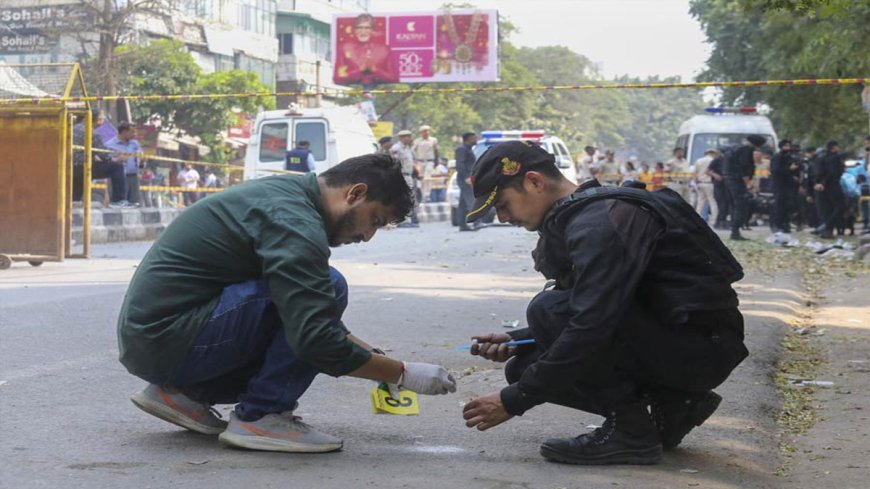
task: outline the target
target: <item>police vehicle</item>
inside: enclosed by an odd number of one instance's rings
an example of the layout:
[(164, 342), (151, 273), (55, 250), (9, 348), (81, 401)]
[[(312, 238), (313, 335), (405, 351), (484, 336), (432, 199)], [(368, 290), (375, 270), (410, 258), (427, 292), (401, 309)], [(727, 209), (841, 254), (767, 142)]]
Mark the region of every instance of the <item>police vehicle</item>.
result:
[[(481, 132), (479, 142), (471, 149), (477, 159), (490, 147), (501, 142), (518, 140), (523, 141), (529, 141), (539, 145), (548, 152), (554, 155), (556, 163), (562, 173), (572, 182), (576, 182), (576, 169), (571, 154), (568, 150), (566, 144), (559, 138), (548, 134), (542, 130), (531, 130), (527, 131), (517, 130), (504, 131), (491, 130)], [(454, 171), (449, 181), (447, 191), (447, 199), (451, 207), (451, 221), (454, 226), (460, 226), (460, 218), (457, 213), (459, 198), (459, 188), (456, 182), (456, 175)]]
[(285, 166), (286, 152), (293, 149), (299, 141), (308, 141), (310, 150), (315, 160), (315, 171), (319, 173), (350, 157), (373, 153), (378, 149), (374, 135), (359, 109), (355, 106), (312, 108), (297, 108), (294, 103), (289, 110), (276, 110), (259, 112), (254, 122), (245, 160), (244, 179), (249, 179), (278, 174)]
[(708, 149), (724, 149), (737, 147), (746, 144), (746, 136), (753, 134), (764, 136), (767, 144), (772, 148), (777, 148), (777, 137), (771, 122), (767, 117), (757, 114), (756, 108), (750, 107), (734, 108), (710, 107), (705, 109), (706, 114), (694, 116), (681, 124), (675, 147), (684, 148), (686, 158), (691, 165), (702, 157)]

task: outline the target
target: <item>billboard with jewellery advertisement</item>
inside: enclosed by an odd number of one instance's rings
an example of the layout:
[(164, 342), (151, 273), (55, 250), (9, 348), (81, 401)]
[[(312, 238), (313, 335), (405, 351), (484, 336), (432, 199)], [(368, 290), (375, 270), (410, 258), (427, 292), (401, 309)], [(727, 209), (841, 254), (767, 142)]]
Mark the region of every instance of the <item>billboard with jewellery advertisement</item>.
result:
[(446, 9), (432, 12), (339, 14), (333, 18), (332, 45), (335, 55), (333, 79), (336, 84), (344, 85), (359, 84), (371, 86), (381, 83), (460, 82), (485, 82), (498, 81), (497, 10)]

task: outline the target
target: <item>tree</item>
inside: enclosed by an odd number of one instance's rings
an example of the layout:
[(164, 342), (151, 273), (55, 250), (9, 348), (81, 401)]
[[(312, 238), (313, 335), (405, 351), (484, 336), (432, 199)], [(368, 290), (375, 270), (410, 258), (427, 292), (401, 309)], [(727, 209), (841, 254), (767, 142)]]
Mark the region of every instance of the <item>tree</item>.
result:
[[(175, 125), (190, 135), (197, 136), (212, 150), (208, 157), (211, 161), (226, 162), (225, 149), (219, 133), (238, 123), (238, 114), (243, 113), (254, 114), (261, 108), (274, 109), (274, 97), (244, 97), (242, 98), (207, 98), (195, 99), (182, 103), (175, 111), (173, 120)], [(240, 70), (230, 70), (199, 76), (193, 86), (193, 93), (202, 94), (237, 93), (266, 93), (271, 92), (270, 88), (260, 82), (257, 74)]]
[[(119, 94), (153, 95), (231, 93), (262, 93), (272, 91), (260, 82), (256, 74), (238, 70), (204, 74), (180, 41), (159, 40), (145, 46), (124, 46), (117, 49)], [(224, 161), (225, 155), (219, 133), (237, 122), (237, 113), (254, 113), (261, 107), (269, 109), (274, 108), (274, 97), (245, 97), (241, 98), (207, 98), (187, 100), (149, 100), (134, 102), (132, 109), (134, 121), (145, 122), (155, 116), (160, 116), (162, 131), (182, 131), (189, 135), (198, 137), (213, 150), (208, 157), (215, 161)]]
[[(569, 90), (565, 91), (540, 91), (535, 117), (545, 129), (565, 140), (571, 150), (575, 152), (587, 144), (614, 149), (622, 147), (625, 142), (621, 129), (629, 122), (629, 115), (623, 94), (613, 90)], [(536, 48), (520, 48), (518, 60), (533, 73), (538, 83), (545, 86), (582, 84), (601, 81), (601, 76), (586, 57), (578, 54), (563, 46), (548, 46)]]
[[(116, 71), (111, 75), (119, 80), (117, 91), (117, 95), (145, 95), (186, 94), (193, 93), (194, 87), (201, 74), (200, 68), (181, 42), (163, 39), (154, 41), (146, 46), (128, 45), (117, 48), (114, 56), (117, 58)], [(132, 118), (139, 123), (147, 122), (150, 117), (157, 115), (161, 117), (161, 122), (169, 129), (173, 128), (175, 111), (179, 106), (178, 101), (149, 100), (135, 102), (132, 108)]]
[[(691, 0), (690, 11), (699, 21), (713, 47), (707, 69), (701, 78), (706, 80), (836, 78), (864, 76), (870, 71), (870, 37), (866, 23), (870, 15), (870, 0), (805, 0), (785, 1), (713, 0)], [(751, 105), (762, 103), (771, 106), (771, 117), (780, 135), (798, 139), (805, 144), (819, 145), (832, 138), (837, 139), (847, 147), (857, 145), (866, 132), (867, 118), (861, 107), (860, 86), (819, 86), (815, 87), (773, 87), (731, 88), (724, 91), (724, 102)]]
[[(131, 30), (133, 20), (140, 15), (163, 15), (165, 0), (79, 0), (81, 9), (86, 13), (76, 22), (72, 23), (68, 30), (77, 36), (82, 48), (81, 56), (85, 63), (85, 73), (88, 77), (87, 83), (93, 93), (100, 95), (113, 95), (117, 93), (118, 71), (115, 65), (115, 53)], [(96, 57), (90, 58), (91, 54), (89, 47), (94, 32), (98, 37)]]
[[(652, 162), (663, 159), (670, 155), (679, 132), (679, 127), (682, 122), (694, 115), (701, 113), (705, 105), (699, 89), (670, 88), (668, 89), (636, 89), (624, 91), (629, 123), (621, 128), (621, 133), (625, 140), (625, 150), (641, 159)], [(639, 83), (644, 84), (667, 83), (680, 83), (680, 77), (669, 77), (665, 78), (653, 77), (642, 79), (623, 76), (615, 80), (616, 83)]]

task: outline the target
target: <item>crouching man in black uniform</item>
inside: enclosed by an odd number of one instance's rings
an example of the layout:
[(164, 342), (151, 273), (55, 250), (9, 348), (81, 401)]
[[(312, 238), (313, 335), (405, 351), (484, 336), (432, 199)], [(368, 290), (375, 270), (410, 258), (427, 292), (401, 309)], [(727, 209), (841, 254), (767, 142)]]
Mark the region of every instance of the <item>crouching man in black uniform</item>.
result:
[[(508, 361), (505, 372), (509, 386), (498, 392), (477, 398), (463, 408), (467, 427), (490, 429), (544, 402), (555, 403), (606, 417), (601, 427), (575, 438), (552, 438), (541, 445), (541, 455), (554, 461), (578, 464), (651, 464), (660, 461), (663, 448), (675, 448), (691, 429), (702, 424), (717, 408), (722, 398), (711, 390), (722, 383), (748, 354), (743, 342), (743, 320), (732, 283), (742, 278), (742, 269), (727, 248), (682, 198), (668, 188), (653, 193), (639, 188), (603, 187), (593, 180), (578, 187), (563, 177), (549, 152), (523, 142), (505, 142), (492, 147), (475, 164), (472, 179), (476, 202), (467, 219), (472, 222), (494, 205), (500, 220), (541, 234), (534, 255), (536, 269), (556, 285), (538, 294), (527, 307), (528, 329), (477, 336), (471, 353), (494, 361)], [(533, 345), (505, 346), (502, 342), (534, 338)]]

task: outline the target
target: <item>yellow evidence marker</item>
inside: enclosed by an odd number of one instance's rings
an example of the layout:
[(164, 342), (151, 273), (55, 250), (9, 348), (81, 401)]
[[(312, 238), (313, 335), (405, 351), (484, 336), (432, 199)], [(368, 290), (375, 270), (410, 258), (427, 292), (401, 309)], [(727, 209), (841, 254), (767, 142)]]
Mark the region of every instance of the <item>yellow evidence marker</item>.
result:
[(371, 393), (373, 412), (377, 414), (410, 415), (419, 415), (419, 407), (417, 394), (408, 390), (400, 390), (399, 395), (400, 399), (392, 399), (389, 389), (386, 384), (382, 383), (372, 389)]

